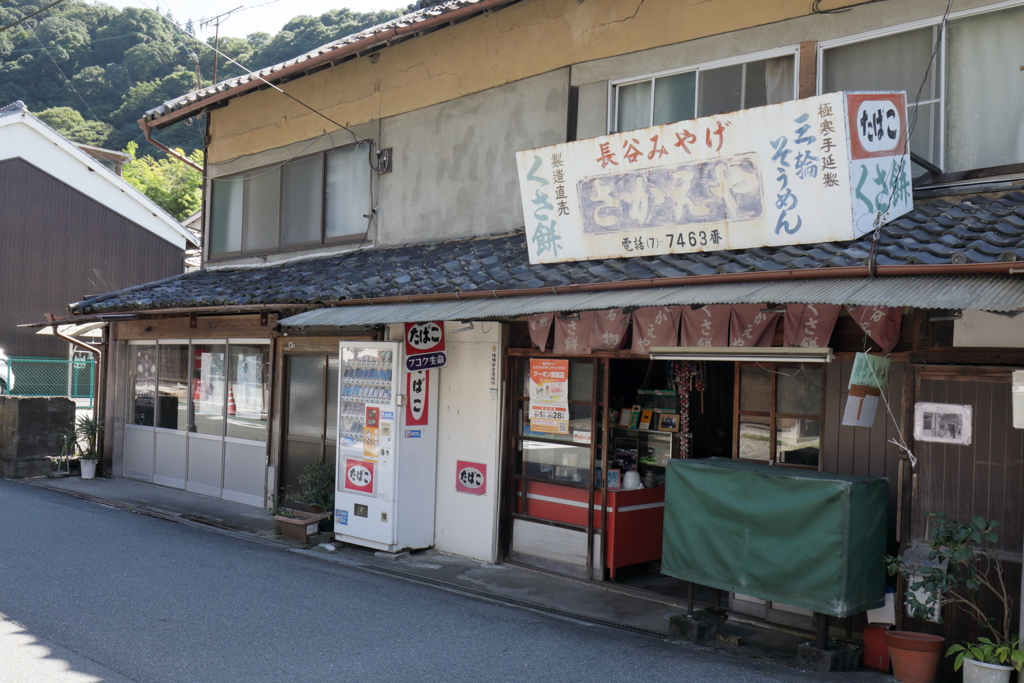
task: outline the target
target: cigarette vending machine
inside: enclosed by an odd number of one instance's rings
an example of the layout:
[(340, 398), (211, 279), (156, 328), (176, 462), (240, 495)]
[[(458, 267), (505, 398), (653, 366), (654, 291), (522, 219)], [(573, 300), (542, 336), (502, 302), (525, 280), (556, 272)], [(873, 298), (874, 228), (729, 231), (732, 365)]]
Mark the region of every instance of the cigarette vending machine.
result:
[(433, 544), (436, 465), (437, 419), (436, 404), (438, 369), (407, 371), (402, 356), (402, 345), (396, 342), (350, 343), (340, 342), (337, 457), (334, 531), (337, 540), (391, 552), (407, 549), (428, 547)]

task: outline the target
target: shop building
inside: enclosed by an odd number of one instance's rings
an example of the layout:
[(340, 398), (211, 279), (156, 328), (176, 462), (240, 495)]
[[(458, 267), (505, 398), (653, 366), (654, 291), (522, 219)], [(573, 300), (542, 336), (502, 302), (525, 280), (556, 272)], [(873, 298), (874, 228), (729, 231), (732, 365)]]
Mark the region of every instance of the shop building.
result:
[[(182, 276), (77, 302), (71, 312), (80, 320), (119, 316), (111, 326), (108, 472), (266, 507), (293, 491), (301, 467), (338, 451), (339, 347), (402, 340), (406, 323), (443, 322), (449, 364), (430, 373), (437, 386), (433, 548), (486, 561), (511, 561), (591, 580), (612, 580), (679, 598), (687, 586), (659, 575), (661, 478), (668, 460), (715, 455), (846, 475), (888, 478), (887, 548), (924, 540), (927, 511), (1001, 519), (1003, 550), (1020, 571), (1020, 435), (1010, 420), (1010, 371), (1024, 363), (1017, 312), (1024, 296), (1016, 262), (1024, 258), (1024, 151), (1018, 138), (1022, 108), (1004, 83), (1020, 77), (1016, 37), (1024, 23), (1024, 4), (970, 2), (945, 18), (924, 1), (855, 4), (842, 14), (811, 11), (801, 3), (704, 3), (694, 7), (652, 0), (630, 10), (615, 2), (453, 0), (323, 47), (289, 62), (164, 104), (146, 114), (141, 125), (154, 130), (205, 112), (209, 130), (203, 268)], [(695, 229), (692, 244), (668, 253), (601, 254), (570, 261), (538, 260), (535, 215), (523, 211), (516, 153), (587, 139), (621, 143), (618, 133), (794, 101), (841, 90), (904, 91), (910, 119), (914, 205), (851, 238), (722, 248)], [(889, 356), (888, 388), (869, 427), (843, 425), (856, 352)], [(975, 405), (971, 445), (912, 440), (915, 403)], [(702, 594), (750, 617), (808, 629), (809, 613), (752, 596)], [(528, 379), (541, 360), (568, 374), (564, 402), (532, 420)], [(801, 218), (827, 230), (851, 218), (827, 207)], [(460, 491), (456, 482), (468, 462), (482, 475), (481, 492)], [(611, 470), (624, 482), (632, 467), (646, 488), (608, 491)], [(965, 637), (971, 628), (950, 615), (949, 633)], [(307, 107), (263, 86), (261, 78), (274, 82)], [(622, 420), (636, 405), (648, 428)], [(856, 631), (864, 621), (856, 617), (833, 624)], [(858, 187), (869, 205), (885, 193)], [(916, 454), (913, 471), (900, 443)], [(714, 145), (703, 129), (695, 145)]]

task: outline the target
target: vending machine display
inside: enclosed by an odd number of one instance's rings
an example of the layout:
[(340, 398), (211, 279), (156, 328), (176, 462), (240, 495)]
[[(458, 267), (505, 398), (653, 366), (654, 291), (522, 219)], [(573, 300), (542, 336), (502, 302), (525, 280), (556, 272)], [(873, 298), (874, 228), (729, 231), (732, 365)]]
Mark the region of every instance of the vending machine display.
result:
[[(341, 342), (340, 347), (335, 535), (338, 540), (389, 551), (430, 546), (433, 542), (434, 483), (436, 473), (436, 387), (431, 387), (430, 372), (436, 376), (437, 370), (406, 372), (398, 343), (386, 342), (358, 344)], [(411, 410), (407, 394), (417, 388), (416, 411)]]

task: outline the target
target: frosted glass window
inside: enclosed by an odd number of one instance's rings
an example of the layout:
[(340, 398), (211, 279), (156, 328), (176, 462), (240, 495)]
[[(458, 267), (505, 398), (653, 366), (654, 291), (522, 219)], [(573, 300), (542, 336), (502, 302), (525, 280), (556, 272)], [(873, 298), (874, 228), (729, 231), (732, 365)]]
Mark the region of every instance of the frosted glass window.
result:
[(273, 250), (277, 248), (279, 240), (280, 218), (281, 168), (275, 168), (271, 170), (264, 169), (247, 174), (245, 181), (245, 205), (243, 247), (245, 252)]
[(617, 87), (616, 131), (620, 132), (657, 125), (663, 125), (702, 116), (714, 115), (787, 101), (793, 99), (795, 76), (795, 59), (791, 54), (780, 57), (712, 69), (697, 69), (650, 79)]
[(159, 364), (156, 427), (186, 431), (188, 423), (189, 377), (189, 344), (161, 344), (159, 348)]
[(1024, 74), (1021, 70), (1024, 60), (1024, 6), (965, 18), (949, 22), (947, 42), (947, 105), (946, 162), (944, 170), (951, 171), (965, 170), (1024, 162)]
[(365, 234), (368, 226), (368, 220), (365, 216), (370, 213), (370, 170), (368, 160), (369, 148), (368, 144), (358, 144), (345, 148), (332, 150), (326, 153), (326, 196), (325, 239)]
[(282, 245), (297, 245), (321, 241), (323, 193), (323, 155), (316, 155), (287, 163), (282, 170)]
[(194, 344), (193, 348), (193, 364), (194, 391), (192, 397), (192, 424), (189, 430), (201, 434), (224, 436), (224, 418), (226, 395), (225, 354), (225, 344)]
[(621, 86), (617, 87), (618, 107), (616, 122), (616, 130), (621, 132), (651, 126), (651, 81), (644, 82)]
[(323, 438), (324, 422), (325, 356), (288, 356), (289, 375), (288, 432), (289, 437), (306, 437), (316, 439)]
[(243, 188), (242, 175), (235, 175), (211, 181), (212, 207), (208, 244), (211, 256), (241, 251)]
[(736, 111), (742, 108), (743, 78), (744, 65), (736, 65), (717, 69), (700, 72), (699, 103), (698, 110), (699, 116), (707, 116)]
[(328, 358), (326, 389), (326, 395), (325, 436), (328, 441), (334, 441), (337, 436), (338, 396), (339, 359), (336, 357)]
[(695, 118), (695, 94), (696, 72), (688, 72), (655, 79), (654, 94), (654, 108), (653, 125), (662, 125)]
[[(868, 90), (902, 90), (907, 93), (909, 122), (913, 127), (910, 142), (911, 151), (936, 164), (940, 164), (941, 110), (939, 91), (941, 61), (937, 56), (922, 87), (922, 82), (930, 60), (936, 37), (936, 28), (929, 27), (826, 50), (824, 54), (824, 92)], [(916, 176), (925, 171), (915, 165), (911, 173)], [(914, 104), (919, 88), (921, 92), (916, 109)]]
[(267, 436), (269, 393), (269, 345), (251, 345), (231, 344), (229, 348), (228, 369), (227, 436), (258, 441), (265, 441)]
[(129, 424), (154, 427), (154, 420), (157, 372), (157, 353), (155, 344), (143, 344), (141, 345), (128, 345), (128, 396), (129, 402), (127, 420)]

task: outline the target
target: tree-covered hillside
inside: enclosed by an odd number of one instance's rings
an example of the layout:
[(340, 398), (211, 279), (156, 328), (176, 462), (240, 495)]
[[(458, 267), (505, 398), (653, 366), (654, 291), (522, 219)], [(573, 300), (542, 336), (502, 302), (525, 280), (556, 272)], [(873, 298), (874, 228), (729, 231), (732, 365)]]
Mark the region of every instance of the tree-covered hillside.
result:
[[(137, 121), (145, 111), (178, 96), (212, 82), (214, 53), (192, 35), (193, 19), (162, 16), (152, 10), (130, 7), (120, 10), (106, 4), (88, 4), (79, 0), (68, 0), (0, 33), (0, 107), (19, 99), (51, 125), (79, 142), (120, 150), (133, 141), (147, 147)], [(401, 15), (403, 10), (360, 13), (338, 8), (318, 17), (296, 16), (278, 34), (254, 33), (242, 38), (221, 35), (220, 50), (251, 69), (272, 65), (303, 53), (321, 45)], [(200, 121), (172, 126), (157, 136), (166, 144), (187, 150), (200, 149), (203, 125)], [(5, 0), (0, 6), (0, 26), (11, 24), (49, 4), (49, 0)], [(221, 58), (218, 67), (218, 80), (242, 74), (242, 70)]]

